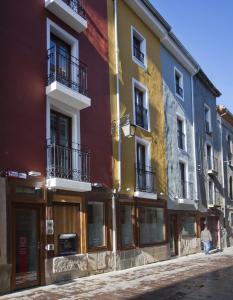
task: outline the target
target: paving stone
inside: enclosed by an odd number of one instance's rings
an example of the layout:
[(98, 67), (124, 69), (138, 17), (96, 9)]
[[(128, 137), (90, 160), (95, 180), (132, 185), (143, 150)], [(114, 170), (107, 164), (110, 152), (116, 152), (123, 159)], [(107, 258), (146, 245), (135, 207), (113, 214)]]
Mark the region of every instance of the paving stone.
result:
[(55, 300), (60, 299), (73, 300), (77, 299), (114, 300), (126, 299), (135, 300), (156, 300), (233, 300), (233, 248), (229, 248), (224, 251), (206, 256), (203, 254), (197, 254), (156, 263), (127, 270), (102, 274), (83, 278), (76, 279), (71, 282), (63, 284), (54, 284), (49, 286), (36, 288), (0, 297), (0, 300), (27, 300), (31, 299), (36, 300)]

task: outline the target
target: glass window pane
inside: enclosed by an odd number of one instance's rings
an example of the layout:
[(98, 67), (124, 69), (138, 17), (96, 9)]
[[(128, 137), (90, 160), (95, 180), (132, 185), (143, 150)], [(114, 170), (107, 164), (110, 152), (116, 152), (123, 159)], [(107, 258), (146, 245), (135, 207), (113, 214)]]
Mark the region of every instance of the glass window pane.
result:
[(17, 208), (16, 213), (16, 254), (16, 285), (21, 285), (27, 282), (33, 281), (37, 281), (38, 269), (38, 246), (37, 248), (38, 239), (37, 224), (38, 220), (37, 211), (33, 209), (25, 209)]
[(104, 203), (98, 202), (94, 203), (89, 203), (88, 206), (88, 244), (90, 248), (102, 246), (106, 245), (105, 244), (105, 232), (104, 211)]
[(196, 224), (195, 217), (187, 217), (183, 219), (182, 224), (182, 233), (183, 237), (185, 235), (194, 235), (196, 234), (195, 225)]
[(131, 246), (134, 244), (133, 235), (133, 228), (132, 211), (132, 207), (129, 205), (121, 205), (120, 208), (120, 223), (121, 241), (121, 245), (127, 247), (127, 246)]
[(164, 209), (162, 208), (148, 207), (140, 207), (139, 210), (139, 220), (140, 240), (140, 244), (151, 244), (160, 242), (164, 241)]

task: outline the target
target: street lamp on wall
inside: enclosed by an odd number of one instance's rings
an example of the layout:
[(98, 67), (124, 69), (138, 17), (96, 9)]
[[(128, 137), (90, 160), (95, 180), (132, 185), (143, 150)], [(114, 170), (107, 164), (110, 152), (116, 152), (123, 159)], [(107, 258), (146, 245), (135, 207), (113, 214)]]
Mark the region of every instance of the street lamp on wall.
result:
[[(131, 115), (127, 114), (121, 118), (120, 121), (119, 127), (121, 127), (125, 137), (130, 138), (135, 136), (136, 130), (136, 125), (130, 122), (130, 116)], [(116, 131), (115, 130), (117, 127), (116, 121), (113, 121), (112, 124), (112, 133)]]

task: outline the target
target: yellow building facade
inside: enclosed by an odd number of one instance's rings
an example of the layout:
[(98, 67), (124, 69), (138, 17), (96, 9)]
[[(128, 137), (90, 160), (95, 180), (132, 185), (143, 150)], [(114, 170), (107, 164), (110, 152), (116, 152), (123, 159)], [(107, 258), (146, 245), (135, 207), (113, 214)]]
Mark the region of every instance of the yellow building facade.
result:
[[(110, 92), (111, 98), (113, 157), (113, 181), (116, 211), (117, 252), (120, 258), (119, 269), (125, 268), (129, 264), (133, 266), (168, 258), (168, 246), (166, 202), (167, 197), (166, 154), (164, 135), (164, 112), (163, 95), (160, 60), (160, 40), (150, 28), (137, 14), (134, 8), (129, 6), (129, 1), (120, 0), (116, 1), (108, 1), (109, 35)], [(129, 138), (125, 136), (122, 129), (129, 123), (136, 127), (135, 135)], [(124, 260), (125, 252), (128, 251), (129, 260)], [(131, 251), (137, 249), (138, 251)]]

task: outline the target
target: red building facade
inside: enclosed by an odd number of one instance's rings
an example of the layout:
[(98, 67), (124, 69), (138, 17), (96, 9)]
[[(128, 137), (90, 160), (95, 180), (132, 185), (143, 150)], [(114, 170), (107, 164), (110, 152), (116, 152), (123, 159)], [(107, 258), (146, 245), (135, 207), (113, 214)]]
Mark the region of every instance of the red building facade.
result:
[(0, 137), (2, 141), (0, 153), (1, 178), (0, 182), (1, 234), (3, 243), (0, 250), (0, 293), (36, 285), (46, 284), (111, 269), (110, 251), (111, 247), (109, 237), (111, 233), (110, 207), (112, 180), (111, 122), (109, 92), (107, 1), (88, 0), (84, 5), (81, 1), (71, 0), (37, 0), (17, 3), (13, 5), (7, 2), (1, 4), (0, 34), (4, 42), (1, 48), (1, 85), (2, 89)]

